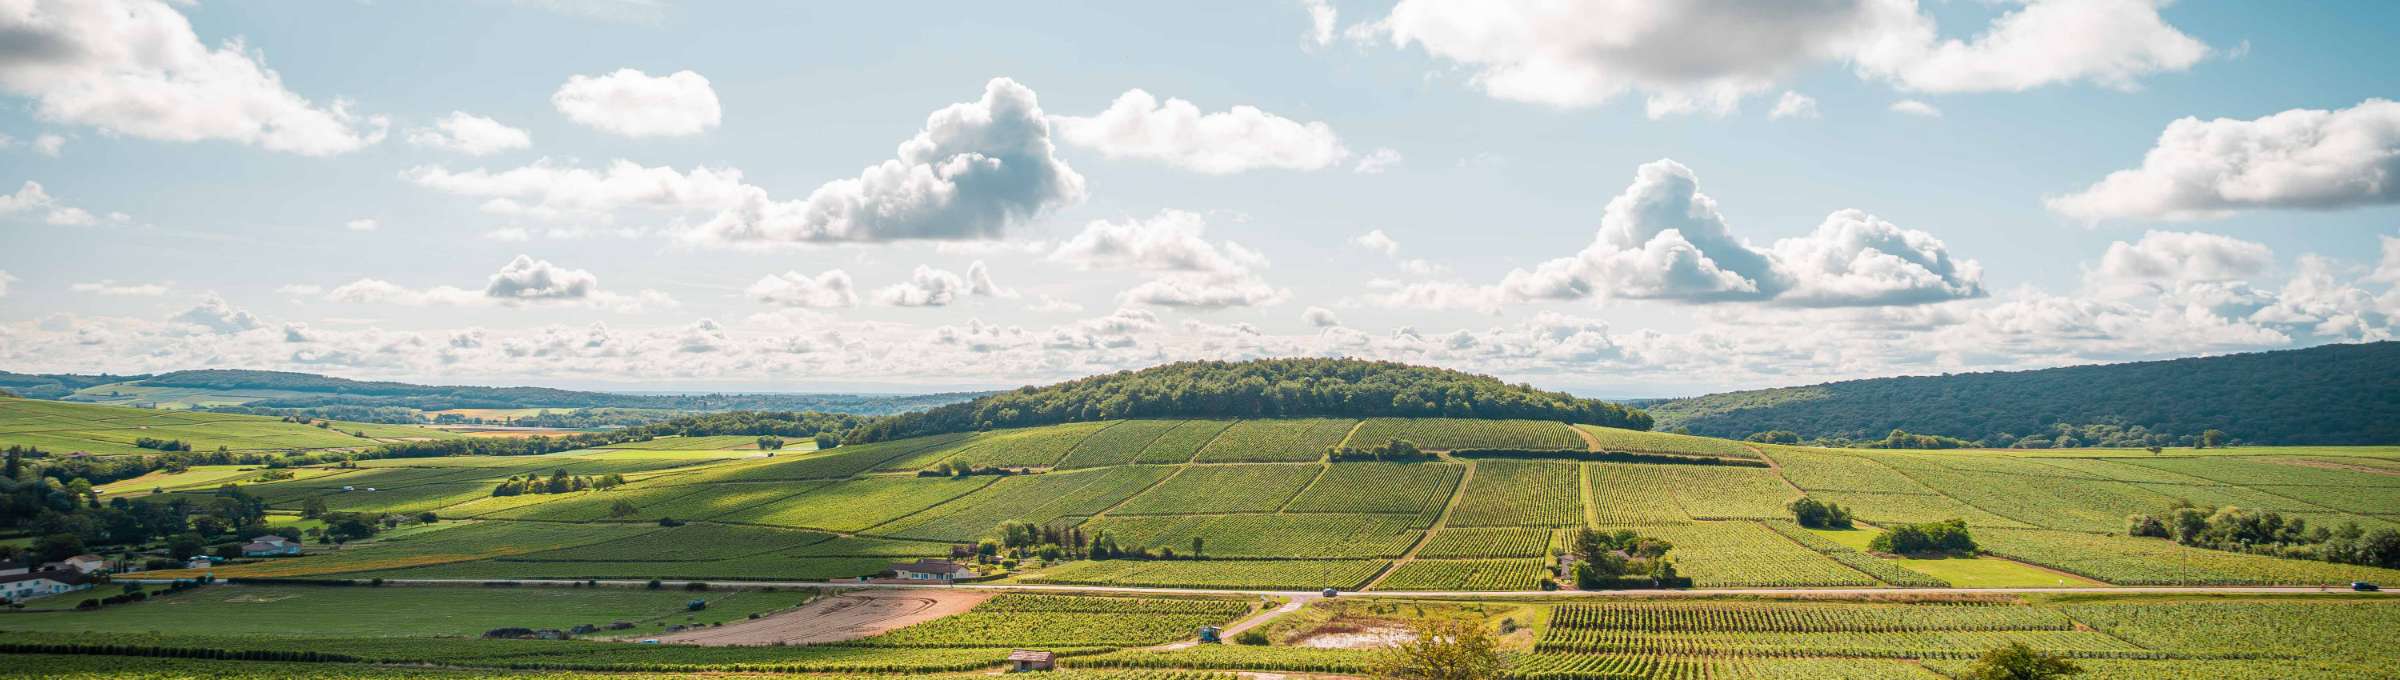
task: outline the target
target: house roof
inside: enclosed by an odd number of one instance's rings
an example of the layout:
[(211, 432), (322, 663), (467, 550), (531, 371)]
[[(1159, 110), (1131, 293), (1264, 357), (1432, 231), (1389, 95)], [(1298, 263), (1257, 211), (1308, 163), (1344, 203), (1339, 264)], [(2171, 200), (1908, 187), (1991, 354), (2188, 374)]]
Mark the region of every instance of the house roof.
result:
[(46, 570), (14, 575), (0, 576), (0, 584), (46, 579), (70, 585), (80, 585), (89, 581), (82, 574), (71, 571)]
[(1055, 654), (1049, 651), (1017, 649), (1012, 651), (1006, 659), (1010, 662), (1028, 661), (1041, 662), (1046, 662), (1054, 660)]
[(935, 573), (953, 573), (967, 569), (958, 563), (950, 560), (922, 559), (912, 563), (896, 564), (892, 566), (892, 571), (905, 571)]

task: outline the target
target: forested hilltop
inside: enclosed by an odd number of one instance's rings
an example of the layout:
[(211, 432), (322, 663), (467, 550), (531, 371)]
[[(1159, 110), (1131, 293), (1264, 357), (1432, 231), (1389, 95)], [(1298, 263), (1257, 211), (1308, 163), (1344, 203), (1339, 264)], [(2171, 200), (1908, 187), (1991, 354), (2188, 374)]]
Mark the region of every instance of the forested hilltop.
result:
[(2359, 444), (2400, 442), (2400, 342), (2378, 342), (2226, 356), (2024, 371), (1874, 379), (1728, 393), (1642, 404), (1664, 429), (1685, 429), (1694, 434), (1739, 438), (1762, 432), (1788, 432), (1810, 440), (1881, 440), (1894, 430), (1961, 438), (1996, 447), (2055, 448), (2087, 446), (2190, 445), (2211, 429), (2221, 432), (2225, 441), (2264, 444)]
[(1652, 419), (1640, 410), (1464, 372), (1390, 362), (1349, 359), (1256, 359), (1242, 362), (1192, 361), (1091, 377), (1040, 387), (1031, 386), (871, 422), (853, 435), (860, 441), (876, 441), (927, 434), (1125, 418), (1258, 418), (1328, 416), (1359, 417), (1439, 417), (1548, 420), (1647, 430)]

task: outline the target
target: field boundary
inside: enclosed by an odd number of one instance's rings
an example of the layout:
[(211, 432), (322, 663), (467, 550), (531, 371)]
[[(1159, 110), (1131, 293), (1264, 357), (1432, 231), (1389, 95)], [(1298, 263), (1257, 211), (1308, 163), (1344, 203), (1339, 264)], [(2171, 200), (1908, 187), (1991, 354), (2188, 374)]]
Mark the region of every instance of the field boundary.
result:
[(1463, 498), (1467, 487), (1475, 472), (1475, 464), (1471, 461), (1463, 461), (1465, 468), (1450, 497), (1432, 525), (1422, 532), (1409, 549), (1397, 558), (1390, 561), (1372, 578), (1360, 587), (1360, 591), (1371, 591), (1403, 565), (1413, 561), (1425, 545), (1431, 542), (1436, 533), (1446, 529), (1451, 513)]

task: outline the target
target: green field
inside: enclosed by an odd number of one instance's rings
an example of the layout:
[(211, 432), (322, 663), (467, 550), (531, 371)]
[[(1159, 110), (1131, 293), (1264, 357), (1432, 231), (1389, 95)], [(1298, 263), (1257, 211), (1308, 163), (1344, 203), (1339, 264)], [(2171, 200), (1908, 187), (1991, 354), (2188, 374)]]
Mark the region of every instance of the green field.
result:
[(741, 619), (749, 614), (796, 606), (806, 595), (738, 592), (699, 594), (623, 589), (406, 587), (248, 586), (236, 585), (158, 596), (154, 601), (91, 612), (55, 611), (18, 613), (0, 620), (0, 628), (13, 631), (120, 633), (192, 633), (194, 621), (202, 621), (207, 634), (290, 637), (471, 637), (499, 627), (569, 628), (578, 624), (604, 625), (620, 620), (637, 622), (654, 631), (656, 621), (684, 622), (686, 603), (696, 597), (710, 601), (705, 614), (710, 621)]
[(182, 441), (198, 452), (221, 448), (242, 452), (363, 448), (396, 440), (453, 438), (459, 435), (429, 428), (329, 421), (326, 429), (260, 416), (143, 409), (0, 397), (0, 445), (28, 446), (63, 455), (81, 452), (96, 455), (120, 455), (157, 453), (133, 444), (141, 438)]

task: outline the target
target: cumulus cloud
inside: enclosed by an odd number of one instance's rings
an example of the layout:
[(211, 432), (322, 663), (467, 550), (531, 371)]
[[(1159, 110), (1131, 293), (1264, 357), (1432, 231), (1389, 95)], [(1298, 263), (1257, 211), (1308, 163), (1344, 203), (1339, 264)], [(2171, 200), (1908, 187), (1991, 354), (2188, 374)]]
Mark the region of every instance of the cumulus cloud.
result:
[(475, 156), (487, 155), (509, 150), (529, 148), (531, 143), (530, 135), (525, 130), (505, 125), (492, 118), (459, 111), (455, 111), (435, 121), (434, 126), (410, 130), (406, 138), (412, 145), (440, 149)]
[(2093, 280), (2105, 282), (2168, 282), (2172, 283), (2237, 280), (2262, 274), (2273, 262), (2273, 253), (2266, 245), (2214, 234), (2187, 232), (2149, 231), (2135, 243), (2114, 242), (2103, 254), (2097, 266), (2087, 275)]
[[(46, 224), (62, 226), (81, 226), (94, 224), (100, 221), (91, 212), (79, 207), (68, 205), (47, 193), (46, 189), (38, 182), (28, 180), (13, 194), (0, 194), (0, 217), (17, 213), (39, 213)], [(121, 222), (120, 215), (112, 215), (112, 219)]]
[(364, 232), (377, 230), (380, 225), (377, 220), (370, 218), (360, 218), (347, 221), (344, 226), (347, 230)]
[(334, 302), (420, 306), (446, 305), (459, 306), (543, 304), (547, 305), (569, 305), (611, 309), (628, 313), (675, 305), (673, 298), (659, 291), (646, 289), (630, 295), (602, 289), (597, 276), (588, 270), (574, 269), (525, 255), (518, 255), (489, 277), (480, 291), (447, 285), (417, 289), (377, 278), (363, 278), (326, 290), (324, 298)]
[(2091, 222), (2112, 219), (2190, 220), (2221, 217), (2250, 208), (2329, 210), (2400, 202), (2400, 101), (2369, 99), (2353, 107), (2339, 110), (2294, 109), (2252, 120), (2182, 118), (2169, 124), (2138, 168), (2117, 171), (2077, 193), (2047, 199), (2046, 205), (2056, 213)]
[(1351, 239), (1351, 243), (1362, 248), (1383, 254), (1388, 257), (1397, 255), (1400, 247), (1397, 241), (1380, 229), (1375, 229)]
[(933, 307), (950, 305), (967, 296), (1014, 296), (995, 285), (982, 261), (976, 261), (970, 265), (967, 276), (963, 277), (956, 273), (923, 265), (915, 267), (909, 281), (888, 286), (877, 291), (876, 299), (886, 305), (906, 307)]
[(1338, 10), (1327, 0), (1300, 0), (1300, 3), (1308, 13), (1311, 21), (1309, 32), (1304, 36), (1313, 44), (1320, 47), (1330, 45), (1335, 38), (1338, 19)]
[(1769, 114), (1770, 120), (1795, 119), (1815, 119), (1820, 117), (1817, 101), (1813, 98), (1798, 92), (1786, 90), (1781, 96)]
[(697, 134), (719, 125), (722, 115), (719, 101), (707, 78), (687, 69), (656, 78), (636, 69), (627, 68), (599, 76), (573, 75), (551, 96), (553, 106), (572, 121), (606, 132), (629, 137), (678, 136)]
[(1377, 148), (1359, 159), (1353, 167), (1354, 172), (1362, 174), (1380, 174), (1398, 166), (1404, 162), (1404, 157), (1399, 151), (1389, 148)]
[(1336, 327), (1342, 325), (1334, 312), (1323, 307), (1315, 306), (1310, 306), (1303, 312), (1302, 319), (1312, 327), (1319, 328)]
[(34, 140), (30, 143), (30, 147), (36, 152), (45, 156), (55, 158), (62, 155), (63, 147), (67, 140), (63, 135), (44, 133), (36, 136)]
[(0, 297), (6, 297), (10, 283), (19, 280), (4, 270), (0, 270)]
[(1942, 112), (1937, 108), (1923, 101), (1912, 99), (1897, 100), (1888, 107), (1890, 111), (1916, 116), (1937, 118), (1942, 116)]
[(1195, 212), (1167, 209), (1150, 218), (1117, 221), (1097, 220), (1088, 223), (1083, 231), (1059, 245), (1047, 255), (1047, 260), (1071, 265), (1079, 269), (1160, 272), (1191, 272), (1232, 275), (1243, 274), (1268, 265), (1265, 256), (1231, 241), (1212, 243), (1205, 239), (1206, 218)]
[(1212, 309), (1235, 307), (1267, 306), (1279, 303), (1289, 298), (1290, 291), (1276, 288), (1254, 275), (1194, 274), (1170, 274), (1146, 281), (1120, 294), (1119, 299), (1124, 302), (1169, 307)]
[(1330, 126), (1322, 122), (1300, 122), (1265, 112), (1254, 106), (1241, 105), (1222, 112), (1204, 113), (1193, 102), (1171, 98), (1162, 102), (1146, 91), (1135, 89), (1122, 94), (1109, 108), (1092, 117), (1054, 117), (1061, 138), (1073, 145), (1096, 149), (1109, 158), (1131, 158), (1161, 162), (1186, 170), (1212, 174), (1230, 174), (1260, 169), (1318, 170), (1340, 163), (1350, 155)]
[(1473, 83), (1492, 97), (1565, 107), (1593, 106), (1628, 92), (1641, 92), (1650, 118), (1697, 113), (1725, 115), (1745, 97), (1767, 91), (1801, 67), (1848, 63), (1863, 77), (1889, 82), (1902, 89), (1941, 92), (2012, 91), (2076, 81), (2130, 89), (2145, 74), (2187, 69), (2208, 53), (2208, 47), (2163, 22), (2155, 0), (2034, 0), (1993, 20), (1974, 41), (1940, 40), (1935, 21), (1912, 0), (1811, 0), (1803, 3), (1738, 0), (1668, 3), (1616, 0), (1594, 3), (1462, 0), (1403, 0), (1384, 18), (1360, 30), (1474, 69)]
[(764, 277), (747, 288), (745, 292), (758, 301), (788, 307), (821, 308), (848, 307), (857, 305), (857, 298), (851, 277), (842, 269), (831, 269), (813, 277), (794, 271)]
[(234, 333), (258, 328), (261, 324), (258, 318), (247, 311), (235, 308), (219, 296), (211, 294), (198, 305), (171, 317), (170, 321), (199, 326), (217, 333)]
[(773, 201), (763, 189), (745, 186), (738, 201), (686, 236), (705, 243), (763, 243), (970, 239), (998, 237), (1011, 226), (1084, 199), (1084, 179), (1055, 155), (1048, 122), (1032, 90), (1004, 77), (991, 80), (978, 101), (951, 105), (930, 115), (922, 131), (899, 146), (896, 158), (866, 168), (859, 177), (824, 183), (803, 200)]
[(1779, 240), (1771, 248), (1759, 248), (1733, 234), (1712, 198), (1699, 192), (1697, 176), (1671, 159), (1641, 165), (1631, 186), (1607, 205), (1596, 240), (1577, 255), (1510, 272), (1499, 287), (1505, 295), (1518, 300), (1568, 300), (1595, 297), (1674, 300), (1690, 302), (1769, 301), (1805, 306), (1914, 304), (1982, 295), (1979, 265), (1953, 260), (1940, 240), (1924, 232), (1904, 229), (1856, 209), (1833, 212), (1807, 236)]
[(265, 65), (264, 56), (235, 37), (212, 49), (201, 41), (186, 18), (167, 3), (154, 0), (34, 0), (0, 12), (0, 31), (10, 48), (0, 52), (0, 89), (32, 99), (34, 116), (51, 122), (95, 127), (112, 134), (166, 141), (224, 140), (315, 157), (347, 152), (379, 142), (389, 127), (385, 117), (353, 115), (346, 100), (318, 104), (285, 88), (278, 74)]
[(73, 283), (70, 288), (76, 292), (88, 293), (106, 296), (139, 296), (152, 297), (164, 295), (168, 292), (168, 287), (162, 284), (152, 283), (147, 284), (129, 283), (119, 283), (113, 280), (103, 280), (96, 282)]

